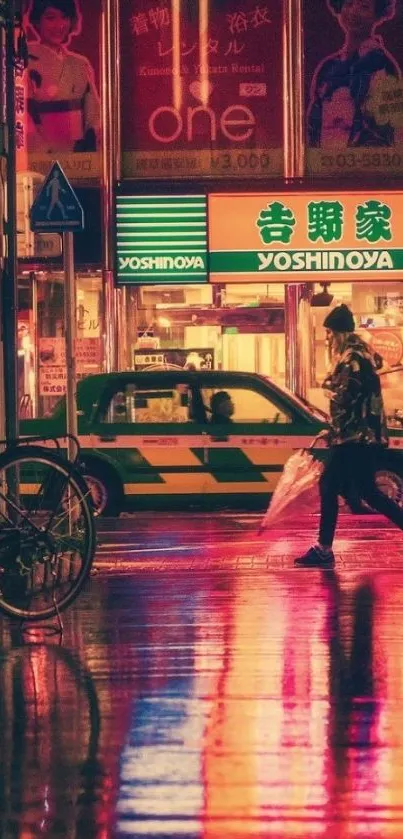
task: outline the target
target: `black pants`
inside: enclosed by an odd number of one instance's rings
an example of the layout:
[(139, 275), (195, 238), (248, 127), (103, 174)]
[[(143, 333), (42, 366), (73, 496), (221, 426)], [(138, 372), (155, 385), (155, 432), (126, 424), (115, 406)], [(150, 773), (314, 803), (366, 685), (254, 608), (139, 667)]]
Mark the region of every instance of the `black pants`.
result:
[(379, 450), (375, 447), (358, 443), (347, 443), (332, 447), (329, 460), (320, 481), (321, 509), (319, 540), (320, 544), (326, 546), (332, 546), (338, 517), (338, 496), (342, 494), (347, 482), (353, 484), (360, 498), (364, 500), (373, 508), (388, 518), (403, 531), (403, 510), (392, 500), (379, 491), (375, 483), (376, 461)]

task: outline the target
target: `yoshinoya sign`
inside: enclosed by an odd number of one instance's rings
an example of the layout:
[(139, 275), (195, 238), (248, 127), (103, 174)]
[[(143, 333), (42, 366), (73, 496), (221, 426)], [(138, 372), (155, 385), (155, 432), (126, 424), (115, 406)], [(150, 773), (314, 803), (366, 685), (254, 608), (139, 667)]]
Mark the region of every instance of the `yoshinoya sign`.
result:
[(215, 282), (236, 282), (255, 281), (270, 278), (270, 282), (312, 281), (324, 278), (331, 280), (365, 280), (388, 277), (396, 279), (403, 275), (403, 209), (402, 194), (389, 192), (354, 192), (346, 193), (306, 193), (211, 195), (209, 201), (210, 281)]
[(207, 283), (207, 212), (205, 196), (136, 196), (118, 195), (116, 204), (117, 284)]

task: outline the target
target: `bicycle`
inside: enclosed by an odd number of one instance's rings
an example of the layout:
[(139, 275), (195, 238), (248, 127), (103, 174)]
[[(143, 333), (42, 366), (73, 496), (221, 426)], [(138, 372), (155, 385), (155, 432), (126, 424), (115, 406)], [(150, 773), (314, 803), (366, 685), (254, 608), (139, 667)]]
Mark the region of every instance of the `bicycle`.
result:
[(78, 440), (66, 434), (63, 439), (73, 440), (76, 447), (75, 457), (70, 460), (61, 454), (60, 437), (30, 437), (12, 441), (0, 455), (0, 609), (8, 615), (25, 620), (41, 620), (57, 616), (76, 599), (90, 573), (96, 546), (95, 524), (90, 491), (80, 473), (80, 449)]

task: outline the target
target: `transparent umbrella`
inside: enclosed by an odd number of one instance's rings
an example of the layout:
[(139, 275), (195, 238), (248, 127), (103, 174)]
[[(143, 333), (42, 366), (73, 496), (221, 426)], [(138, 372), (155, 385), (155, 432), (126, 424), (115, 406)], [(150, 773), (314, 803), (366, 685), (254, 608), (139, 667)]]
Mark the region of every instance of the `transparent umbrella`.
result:
[(324, 469), (324, 464), (314, 458), (310, 450), (298, 450), (287, 461), (280, 479), (271, 498), (268, 509), (259, 528), (259, 533), (272, 526), (278, 524), (288, 518), (318, 511), (320, 502), (319, 491), (319, 481)]

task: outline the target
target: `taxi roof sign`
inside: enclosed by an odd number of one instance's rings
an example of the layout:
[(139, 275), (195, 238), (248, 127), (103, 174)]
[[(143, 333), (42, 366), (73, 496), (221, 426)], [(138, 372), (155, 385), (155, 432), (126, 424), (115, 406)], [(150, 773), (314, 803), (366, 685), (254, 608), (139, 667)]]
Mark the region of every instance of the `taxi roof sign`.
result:
[(83, 209), (70, 183), (58, 162), (54, 162), (31, 208), (30, 217), (31, 229), (35, 232), (56, 232), (60, 233), (84, 231), (84, 214)]

